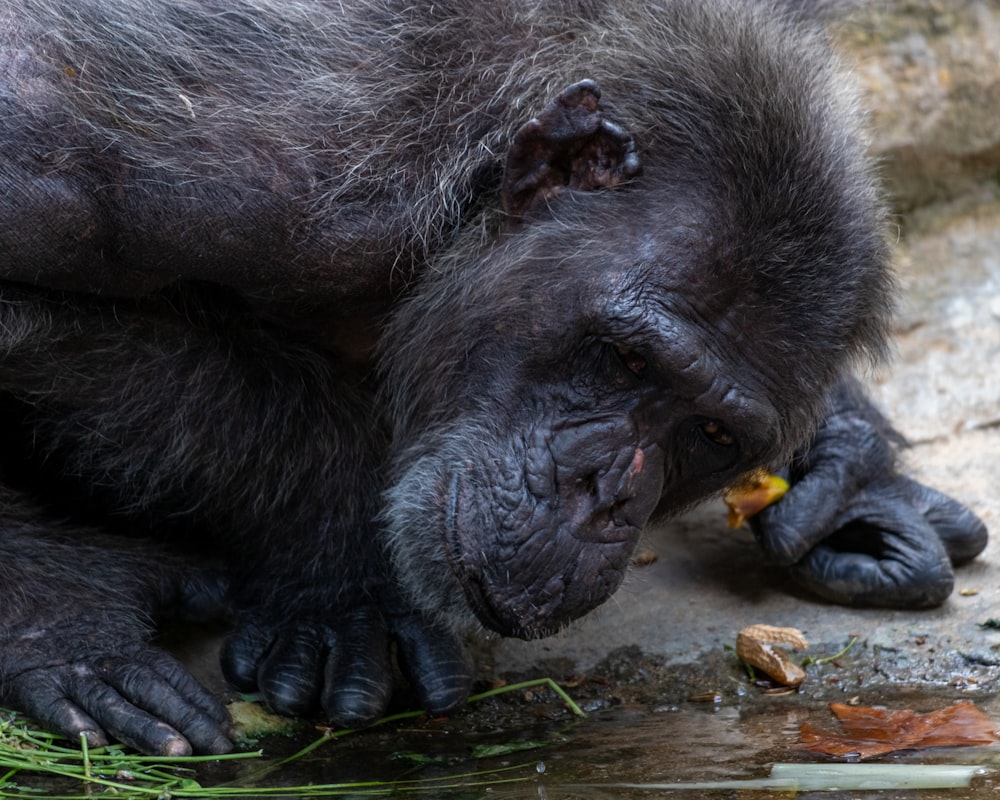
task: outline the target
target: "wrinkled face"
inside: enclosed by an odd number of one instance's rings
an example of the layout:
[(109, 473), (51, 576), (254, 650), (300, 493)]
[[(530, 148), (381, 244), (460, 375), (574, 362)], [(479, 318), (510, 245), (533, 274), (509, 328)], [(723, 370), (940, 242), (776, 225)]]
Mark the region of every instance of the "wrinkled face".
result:
[(620, 586), (644, 525), (661, 501), (676, 508), (690, 504), (732, 481), (752, 456), (732, 431), (742, 424), (767, 427), (767, 413), (749, 420), (748, 409), (721, 385), (707, 386), (703, 394), (675, 395), (661, 386), (643, 386), (652, 370), (634, 351), (619, 352), (616, 345), (596, 340), (586, 346), (596, 370), (566, 393), (569, 384), (523, 387), (533, 395), (517, 421), (510, 420), (507, 435), (484, 422), (459, 426), (446, 451), (463, 442), (439, 484), (445, 503), (438, 520), (448, 567), (461, 585), (466, 601), (482, 623), (500, 633), (528, 638), (547, 634), (600, 604)]
[(891, 292), (877, 195), (834, 70), (809, 34), (801, 40), (789, 29), (770, 30), (771, 11), (740, 22), (699, 12), (694, 4), (669, 17), (660, 33), (684, 46), (643, 51), (641, 75), (569, 84), (513, 134), (499, 191), (506, 227), (492, 242), (471, 228), (429, 267), (411, 299), (397, 310), (383, 341), (380, 366), (395, 427), (384, 518), (398, 578), (424, 611), (459, 616), (470, 608), (483, 625), (501, 633), (527, 637), (545, 635), (600, 604), (621, 583), (639, 534), (655, 508), (669, 514), (716, 492), (750, 469), (787, 459), (815, 425), (827, 390), (852, 359), (883, 345)]
[[(657, 227), (638, 203), (596, 230), (615, 230), (615, 237), (583, 237), (566, 223), (529, 225), (511, 234), (464, 276), (468, 282), (457, 290), (453, 278), (440, 280), (401, 310), (393, 331), (408, 342), (393, 356), (398, 440), (397, 461), (386, 512), (398, 573), (423, 609), (452, 615), (470, 607), (483, 626), (503, 634), (529, 638), (545, 635), (603, 602), (621, 583), (643, 526), (657, 507), (668, 513), (688, 506), (733, 482), (738, 476), (783, 454), (809, 424), (819, 397), (781, 378), (788, 368), (777, 321), (754, 308), (758, 291), (734, 272), (726, 286), (703, 261), (719, 254), (705, 245), (706, 227), (694, 212)], [(606, 203), (591, 198), (586, 203), (601, 211)]]

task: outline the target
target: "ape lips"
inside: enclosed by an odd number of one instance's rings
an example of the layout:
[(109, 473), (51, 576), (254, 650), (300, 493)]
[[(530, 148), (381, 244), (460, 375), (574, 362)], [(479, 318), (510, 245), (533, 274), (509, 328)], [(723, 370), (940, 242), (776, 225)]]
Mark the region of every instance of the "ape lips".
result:
[[(614, 464), (601, 475), (591, 473), (581, 477), (527, 454), (526, 458), (537, 471), (529, 474), (521, 491), (492, 487), (489, 509), (476, 508), (476, 493), (463, 488), (461, 474), (457, 474), (449, 496), (455, 500), (444, 528), (454, 546), (450, 548), (450, 566), (462, 585), (471, 609), (486, 626), (505, 635), (533, 638), (552, 633), (560, 623), (578, 617), (615, 591), (622, 580), (641, 531), (657, 500), (662, 479), (662, 466), (645, 467), (644, 450), (636, 448), (628, 465)], [(492, 542), (483, 536), (497, 508), (504, 510), (504, 527), (493, 526)], [(623, 461), (629, 457), (627, 448), (619, 454)]]

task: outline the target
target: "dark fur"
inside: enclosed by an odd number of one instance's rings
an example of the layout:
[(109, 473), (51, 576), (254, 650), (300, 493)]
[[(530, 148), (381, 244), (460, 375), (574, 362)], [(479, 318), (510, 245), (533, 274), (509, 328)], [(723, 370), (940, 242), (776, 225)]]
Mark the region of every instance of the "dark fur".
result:
[[(665, 514), (694, 503), (755, 467), (789, 460), (814, 431), (830, 390), (859, 358), (877, 358), (884, 348), (891, 289), (881, 212), (846, 85), (817, 25), (785, 7), (737, 2), (384, 2), (11, 0), (0, 13), (0, 334), (4, 480), (20, 494), (5, 494), (0, 552), (5, 593), (34, 600), (0, 611), (0, 695), (68, 733), (111, 734), (153, 751), (226, 748), (220, 713), (147, 643), (149, 620), (184, 597), (204, 614), (225, 588), (238, 625), (224, 652), (225, 673), (241, 689), (260, 689), (278, 710), (306, 713), (317, 706), (345, 725), (372, 719), (388, 699), (390, 636), (426, 708), (446, 711), (464, 698), (470, 678), (450, 627), (470, 613), (500, 632), (539, 636), (594, 607), (618, 587), (640, 529), (658, 504)], [(569, 190), (531, 160), (513, 165), (542, 186), (509, 217), (500, 188), (507, 155), (564, 146), (549, 124), (555, 98), (597, 97), (583, 78), (600, 84), (599, 131), (587, 158), (609, 158), (608, 141), (635, 143), (644, 171), (590, 172)], [(105, 669), (109, 632), (137, 670)], [(541, 112), (541, 139), (525, 138), (520, 126)], [(78, 565), (68, 599), (59, 585), (72, 557)], [(191, 557), (225, 566), (225, 578), (192, 565)], [(137, 558), (151, 538), (171, 555)], [(571, 173), (588, 159), (564, 157)]]

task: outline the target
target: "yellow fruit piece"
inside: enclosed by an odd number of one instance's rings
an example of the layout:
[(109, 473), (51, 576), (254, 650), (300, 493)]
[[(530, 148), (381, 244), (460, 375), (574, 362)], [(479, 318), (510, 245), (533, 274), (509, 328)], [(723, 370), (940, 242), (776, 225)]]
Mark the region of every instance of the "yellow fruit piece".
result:
[(728, 526), (734, 528), (741, 526), (745, 521), (766, 507), (778, 501), (789, 489), (789, 483), (779, 476), (760, 470), (746, 476), (743, 482), (725, 491), (723, 499), (729, 509)]

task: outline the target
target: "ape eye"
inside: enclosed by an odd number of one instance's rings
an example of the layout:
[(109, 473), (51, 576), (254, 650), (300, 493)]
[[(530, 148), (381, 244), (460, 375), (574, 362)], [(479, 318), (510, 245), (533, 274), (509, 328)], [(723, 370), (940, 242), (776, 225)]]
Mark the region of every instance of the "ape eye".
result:
[(721, 446), (727, 447), (732, 446), (735, 442), (734, 436), (719, 422), (715, 420), (708, 420), (699, 424), (699, 428), (704, 436), (712, 443)]
[(627, 369), (638, 377), (643, 377), (647, 367), (647, 363), (645, 359), (635, 352), (621, 345), (615, 345), (615, 349), (621, 361)]

